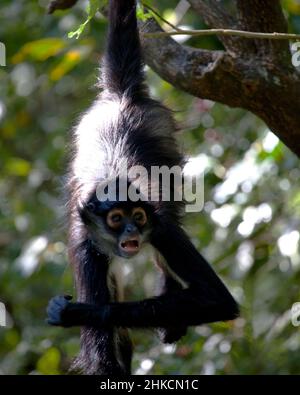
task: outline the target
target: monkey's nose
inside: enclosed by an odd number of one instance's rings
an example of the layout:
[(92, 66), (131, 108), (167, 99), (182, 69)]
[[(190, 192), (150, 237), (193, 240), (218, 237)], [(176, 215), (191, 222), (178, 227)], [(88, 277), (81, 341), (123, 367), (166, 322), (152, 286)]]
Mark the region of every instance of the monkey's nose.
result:
[(131, 224), (128, 224), (126, 227), (125, 232), (126, 230), (126, 233), (130, 234), (136, 232), (137, 230), (136, 226)]

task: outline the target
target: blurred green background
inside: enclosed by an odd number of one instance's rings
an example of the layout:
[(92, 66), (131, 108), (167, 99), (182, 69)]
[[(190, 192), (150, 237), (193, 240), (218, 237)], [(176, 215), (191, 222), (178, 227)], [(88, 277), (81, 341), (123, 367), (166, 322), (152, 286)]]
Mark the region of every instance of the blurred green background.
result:
[[(212, 264), (241, 304), (242, 314), (235, 322), (213, 324), (189, 329), (188, 334), (176, 346), (162, 345), (151, 331), (132, 330), (135, 347), (133, 371), (138, 374), (300, 374), (300, 327), (292, 326), (290, 310), (293, 304), (300, 301), (299, 214), (300, 210), (299, 161), (257, 118), (248, 112), (192, 97), (175, 89), (147, 68), (147, 76), (153, 96), (159, 97), (176, 112), (176, 118), (183, 128), (179, 138), (186, 153), (192, 157), (197, 169), (205, 171), (205, 206), (202, 212), (187, 216), (185, 225), (195, 244)], [(65, 329), (49, 327), (45, 324), (45, 308), (50, 297), (62, 293), (74, 293), (74, 284), (66, 256), (66, 237), (62, 195), (70, 130), (83, 110), (87, 108), (96, 94), (97, 69), (105, 42), (106, 19), (97, 14), (78, 40), (67, 38), (68, 32), (76, 30), (85, 19), (85, 1), (80, 2), (75, 8), (50, 16), (46, 15), (47, 0), (0, 0), (0, 41), (6, 44), (8, 66), (0, 68), (0, 222), (0, 299), (7, 307), (7, 327), (0, 327), (0, 374), (64, 374), (79, 348), (79, 329)], [(155, 283), (155, 270), (147, 257), (142, 256), (136, 261), (123, 263), (128, 285), (125, 297), (132, 300), (153, 294)], [(300, 1), (288, 0), (282, 3), (292, 32), (300, 33)], [(184, 42), (189, 45), (215, 49), (223, 47), (215, 37), (198, 38), (194, 37)], [(152, 1), (164, 16), (174, 22), (176, 1)], [(180, 21), (181, 25), (199, 29), (206, 26), (190, 9)]]

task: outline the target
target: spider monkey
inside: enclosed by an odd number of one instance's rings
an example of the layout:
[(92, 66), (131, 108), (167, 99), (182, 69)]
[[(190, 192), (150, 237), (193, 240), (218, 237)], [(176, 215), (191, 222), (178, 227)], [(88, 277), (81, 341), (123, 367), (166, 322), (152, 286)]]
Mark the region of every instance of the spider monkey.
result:
[[(173, 200), (169, 201), (121, 201), (118, 197), (102, 201), (97, 198), (97, 186), (110, 177), (120, 181), (124, 157), (129, 168), (138, 164), (149, 170), (153, 166), (183, 166), (184, 160), (174, 137), (176, 126), (170, 111), (160, 103), (150, 98), (144, 80), (143, 64), (137, 24), (135, 0), (109, 0), (109, 28), (107, 49), (102, 64), (100, 85), (102, 90), (92, 106), (82, 117), (74, 132), (74, 153), (70, 168), (68, 181), (69, 201), (68, 207), (69, 219), (69, 259), (74, 270), (78, 300), (73, 304), (68, 296), (56, 296), (48, 303), (48, 324), (66, 327), (81, 326), (81, 350), (72, 368), (86, 374), (126, 375), (131, 373), (132, 346), (126, 328), (158, 328), (161, 340), (167, 343), (175, 342), (185, 334), (188, 326), (235, 319), (239, 312), (237, 304), (221, 280), (191, 242), (180, 224), (183, 213), (181, 202)], [(130, 258), (137, 254), (145, 243), (152, 245), (161, 274), (159, 296), (135, 302), (124, 302), (112, 266), (113, 259), (118, 256)]]

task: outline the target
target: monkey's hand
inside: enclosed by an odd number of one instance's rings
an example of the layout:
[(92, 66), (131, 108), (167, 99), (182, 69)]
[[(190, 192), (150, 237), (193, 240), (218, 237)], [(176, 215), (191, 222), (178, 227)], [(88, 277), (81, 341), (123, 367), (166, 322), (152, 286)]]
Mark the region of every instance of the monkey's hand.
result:
[(52, 298), (49, 302), (47, 309), (47, 316), (48, 314), (47, 323), (55, 326), (63, 326), (67, 327), (72, 325), (70, 318), (70, 306), (74, 305), (70, 301), (73, 297), (68, 295), (69, 296), (56, 296)]
[(50, 300), (47, 309), (47, 314), (48, 316), (47, 323), (51, 325), (58, 326), (68, 327), (75, 326), (95, 326), (100, 327), (107, 326), (107, 315), (108, 309), (106, 305), (100, 306), (96, 306), (88, 304), (82, 303), (72, 303), (69, 301), (73, 298), (70, 296), (56, 296)]

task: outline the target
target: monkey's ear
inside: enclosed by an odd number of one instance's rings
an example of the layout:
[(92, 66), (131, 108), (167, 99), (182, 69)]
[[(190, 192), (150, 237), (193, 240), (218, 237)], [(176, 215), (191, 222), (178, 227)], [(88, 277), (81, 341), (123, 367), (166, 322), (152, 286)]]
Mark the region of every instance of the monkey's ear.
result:
[(89, 215), (88, 211), (84, 205), (80, 206), (77, 206), (77, 211), (79, 216), (85, 225), (91, 222), (91, 215)]
[(96, 212), (96, 206), (93, 202), (89, 201), (87, 203), (83, 203), (77, 206), (77, 210), (79, 215), (83, 222), (83, 223), (88, 224), (92, 222), (95, 215), (97, 215)]
[(92, 213), (95, 213), (96, 211), (96, 204), (93, 202), (88, 202), (85, 207), (86, 209), (87, 210)]
[(83, 203), (77, 207), (78, 212), (84, 223), (88, 223), (94, 220), (96, 216), (104, 216), (107, 211), (106, 207), (103, 207), (103, 203), (94, 198), (90, 198), (87, 202)]

